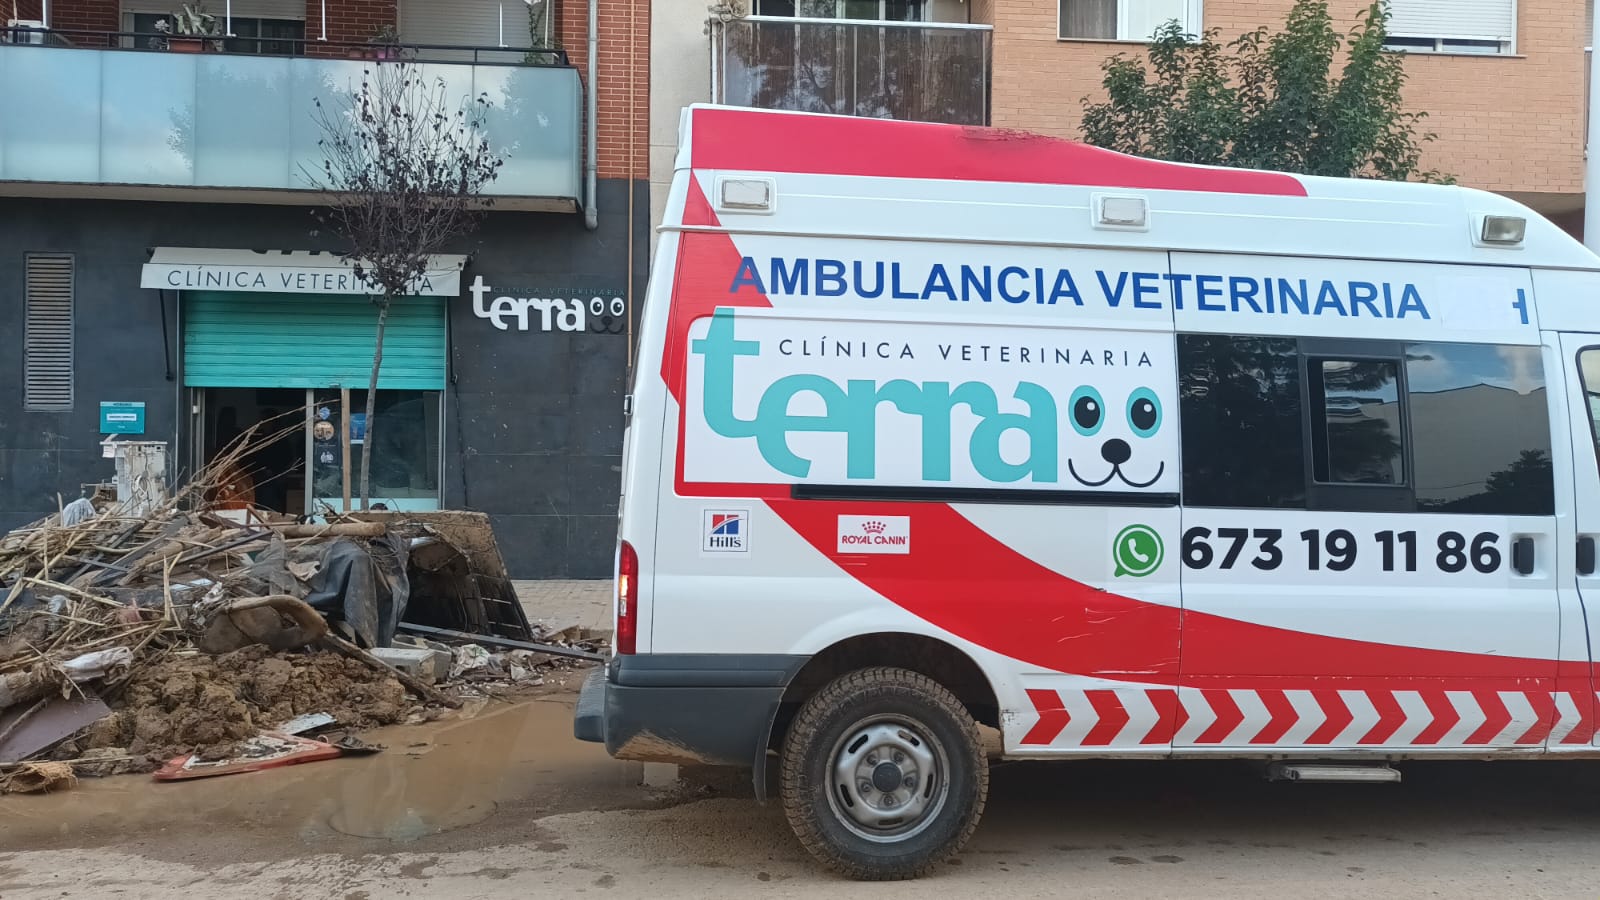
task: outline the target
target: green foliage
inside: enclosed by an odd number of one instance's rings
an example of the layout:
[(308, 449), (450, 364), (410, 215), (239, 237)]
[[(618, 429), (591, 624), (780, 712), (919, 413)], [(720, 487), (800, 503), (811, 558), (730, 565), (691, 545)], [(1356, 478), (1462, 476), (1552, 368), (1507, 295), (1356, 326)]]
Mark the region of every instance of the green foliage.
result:
[[(1165, 160), (1341, 177), (1364, 177), (1396, 180), (1449, 181), (1437, 172), (1420, 170), (1421, 147), (1436, 136), (1418, 130), (1427, 113), (1406, 111), (1402, 95), (1405, 78), (1403, 54), (1385, 51), (1387, 0), (1374, 1), (1347, 38), (1336, 32), (1326, 0), (1297, 0), (1280, 33), (1261, 28), (1222, 45), (1215, 29), (1195, 38), (1174, 21), (1156, 31), (1146, 59), (1119, 53), (1103, 63), (1105, 101), (1084, 100), (1083, 134), (1088, 143), (1125, 153)], [(1346, 49), (1342, 72), (1334, 71), (1341, 48)]]

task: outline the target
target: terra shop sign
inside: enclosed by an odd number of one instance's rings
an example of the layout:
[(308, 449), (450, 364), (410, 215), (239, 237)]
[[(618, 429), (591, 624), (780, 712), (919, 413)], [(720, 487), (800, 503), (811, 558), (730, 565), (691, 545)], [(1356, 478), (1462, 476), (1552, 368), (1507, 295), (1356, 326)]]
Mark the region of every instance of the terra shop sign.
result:
[(501, 331), (582, 332), (620, 334), (626, 329), (626, 304), (620, 292), (610, 291), (527, 289), (502, 290), (489, 285), (479, 274), (469, 287), (474, 315)]

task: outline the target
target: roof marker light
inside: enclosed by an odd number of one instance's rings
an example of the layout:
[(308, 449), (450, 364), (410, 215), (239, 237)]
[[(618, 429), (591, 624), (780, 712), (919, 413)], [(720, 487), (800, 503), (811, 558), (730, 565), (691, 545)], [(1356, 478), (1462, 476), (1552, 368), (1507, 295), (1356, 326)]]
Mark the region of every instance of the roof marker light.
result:
[(1480, 238), (1483, 244), (1504, 245), (1519, 245), (1525, 240), (1527, 221), (1524, 217), (1511, 216), (1487, 215), (1483, 217)]
[(1121, 230), (1147, 230), (1149, 220), (1148, 202), (1144, 197), (1095, 194), (1093, 198), (1093, 210), (1095, 218), (1095, 227), (1099, 228)]
[(775, 183), (769, 179), (726, 178), (721, 180), (719, 186), (719, 209), (729, 211), (769, 213), (773, 211), (775, 194)]

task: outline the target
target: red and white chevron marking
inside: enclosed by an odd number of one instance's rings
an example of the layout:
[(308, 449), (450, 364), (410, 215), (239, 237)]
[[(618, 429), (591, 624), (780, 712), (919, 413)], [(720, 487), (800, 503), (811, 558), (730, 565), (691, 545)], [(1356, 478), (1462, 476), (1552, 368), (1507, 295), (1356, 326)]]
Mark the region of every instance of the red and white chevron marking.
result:
[(1475, 748), (1589, 745), (1596, 733), (1596, 695), (1575, 692), (1463, 690), (1267, 690), (1121, 687), (1104, 689), (1027, 689), (1036, 716), (1020, 740), (1020, 749), (1203, 747), (1372, 747)]

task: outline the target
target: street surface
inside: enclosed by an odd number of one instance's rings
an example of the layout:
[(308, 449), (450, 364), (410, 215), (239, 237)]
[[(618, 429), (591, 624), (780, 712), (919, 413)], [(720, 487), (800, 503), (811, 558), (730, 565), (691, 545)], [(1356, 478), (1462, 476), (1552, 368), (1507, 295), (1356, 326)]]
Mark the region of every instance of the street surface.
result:
[(571, 739), (569, 721), (572, 683), (541, 701), (487, 710), (469, 721), (387, 730), (385, 754), (189, 784), (159, 785), (136, 777), (87, 782), (69, 794), (0, 799), (0, 899), (80, 897), (169, 898), (179, 893), (211, 898), (570, 897), (580, 893), (690, 900), (751, 895), (794, 898), (967, 896), (1152, 898), (1431, 897), (1593, 898), (1600, 882), (1600, 763), (1410, 764), (1400, 785), (1302, 785), (1265, 783), (1245, 764), (1142, 762), (1002, 765), (997, 769), (987, 815), (968, 851), (931, 881), (854, 887), (817, 870), (800, 850), (776, 807), (756, 805), (738, 779), (690, 776), (678, 788), (640, 785), (650, 773)]
[[(675, 786), (670, 768), (623, 763), (571, 738), (571, 703), (582, 672), (553, 676), (548, 697), (514, 706), (489, 706), (462, 720), (386, 729), (369, 736), (390, 748), (376, 756), (165, 786), (139, 777), (84, 780), (77, 790), (52, 796), (0, 797), (0, 900), (49, 897), (204, 898), (505, 898), (646, 895), (655, 900), (753, 896), (829, 900), (845, 895), (926, 900), (931, 890), (943, 896), (1146, 898), (1450, 897), (1595, 898), (1600, 888), (1600, 762), (1406, 764), (1401, 785), (1268, 784), (1241, 763), (1098, 762), (999, 765), (983, 824), (965, 854), (930, 881), (854, 887), (821, 871), (802, 853), (777, 807), (756, 805), (738, 774), (690, 772)], [(519, 582), (530, 616), (552, 627), (609, 628), (609, 584), (602, 582)]]

